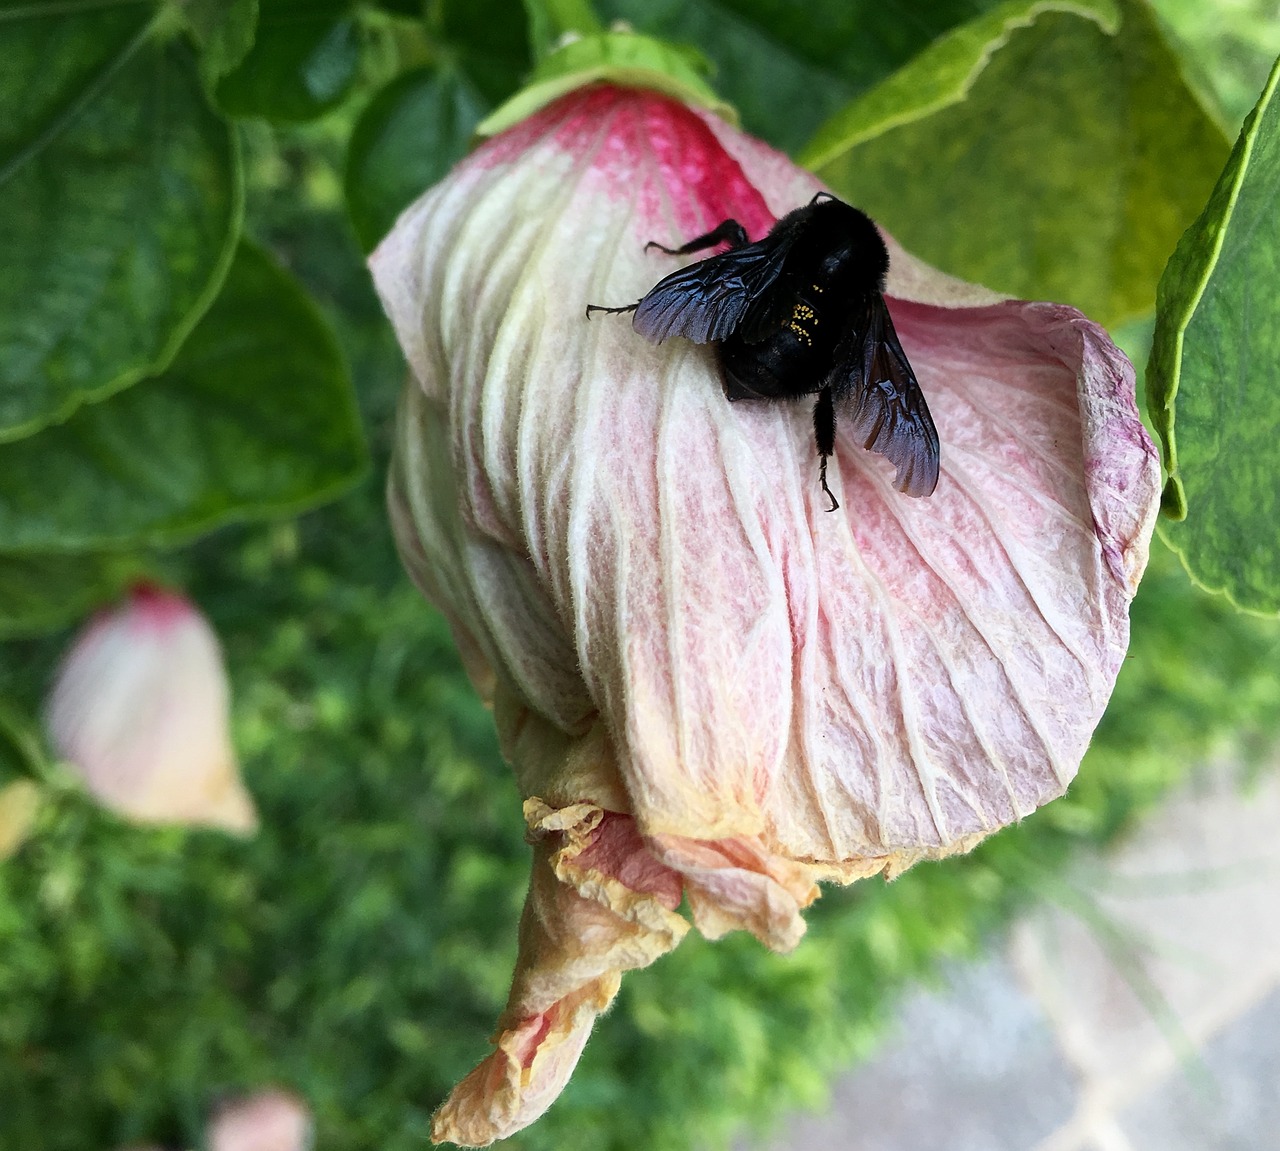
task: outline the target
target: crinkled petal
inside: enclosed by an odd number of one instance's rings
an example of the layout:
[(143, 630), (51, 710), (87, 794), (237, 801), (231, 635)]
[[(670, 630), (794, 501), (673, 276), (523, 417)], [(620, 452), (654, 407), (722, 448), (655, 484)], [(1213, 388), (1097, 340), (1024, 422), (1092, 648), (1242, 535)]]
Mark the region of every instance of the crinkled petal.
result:
[(616, 995), (622, 971), (647, 965), (677, 944), (689, 926), (675, 911), (681, 899), (680, 876), (661, 865), (646, 849), (631, 818), (587, 803), (556, 809), (535, 797), (525, 802), (525, 815), (535, 852), (530, 887), (521, 922), (517, 968), (509, 1001), (494, 1039), (496, 1050), (457, 1086), (433, 1118), (432, 1139), (479, 1147), (514, 1133), (539, 1117), (558, 1095), (575, 1067), (595, 1020)]
[[(493, 700), (500, 733), (525, 794), (565, 812), (583, 804), (629, 818), (645, 851), (678, 880), (699, 928), (711, 936), (742, 926), (779, 949), (797, 942), (817, 878), (846, 881), (962, 850), (1065, 790), (1107, 701), (1128, 641), (1127, 609), (1144, 566), (1158, 499), (1158, 463), (1134, 407), (1132, 369), (1100, 329), (1071, 308), (1009, 301), (936, 273), (890, 244), (889, 309), (940, 431), (943, 473), (933, 497), (909, 500), (892, 488), (892, 466), (840, 434), (828, 473), (842, 510), (826, 513), (808, 403), (726, 403), (713, 349), (676, 339), (651, 346), (620, 316), (584, 316), (586, 305), (635, 301), (679, 263), (644, 244), (677, 245), (732, 216), (756, 239), (819, 186), (785, 158), (713, 118), (653, 94), (597, 87), (571, 95), (488, 143), (404, 215), (370, 265), (416, 377), (403, 401), (389, 498), (398, 542), (416, 582), (449, 616), (477, 685)], [(561, 986), (547, 964), (576, 972), (577, 954), (522, 946), (517, 991), (531, 963), (563, 1003), (588, 987), (579, 972)], [(538, 897), (561, 918), (576, 914), (573, 894), (625, 918), (627, 901), (605, 885), (588, 897), (562, 875), (568, 895)], [(594, 1013), (575, 999), (566, 1052)], [(549, 1008), (543, 997), (515, 1014), (505, 1036)]]

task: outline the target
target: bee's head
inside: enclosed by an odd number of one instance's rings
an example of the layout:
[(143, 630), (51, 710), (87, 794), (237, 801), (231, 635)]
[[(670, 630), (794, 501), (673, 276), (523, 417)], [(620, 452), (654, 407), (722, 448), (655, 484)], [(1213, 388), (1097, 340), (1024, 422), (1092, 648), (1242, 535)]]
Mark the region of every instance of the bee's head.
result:
[(887, 249), (874, 223), (865, 213), (839, 200), (827, 199), (815, 203), (806, 239), (813, 245), (819, 282), (847, 291), (882, 290), (889, 263)]

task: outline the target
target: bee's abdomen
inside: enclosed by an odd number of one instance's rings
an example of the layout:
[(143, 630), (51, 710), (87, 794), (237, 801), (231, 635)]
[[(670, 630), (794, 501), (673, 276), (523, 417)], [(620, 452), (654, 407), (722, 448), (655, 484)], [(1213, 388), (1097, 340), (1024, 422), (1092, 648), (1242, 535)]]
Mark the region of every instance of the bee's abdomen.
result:
[(837, 336), (836, 325), (826, 322), (820, 308), (799, 294), (773, 334), (752, 343), (733, 335), (718, 346), (726, 394), (730, 399), (780, 399), (812, 394), (821, 388), (830, 368), (833, 346)]

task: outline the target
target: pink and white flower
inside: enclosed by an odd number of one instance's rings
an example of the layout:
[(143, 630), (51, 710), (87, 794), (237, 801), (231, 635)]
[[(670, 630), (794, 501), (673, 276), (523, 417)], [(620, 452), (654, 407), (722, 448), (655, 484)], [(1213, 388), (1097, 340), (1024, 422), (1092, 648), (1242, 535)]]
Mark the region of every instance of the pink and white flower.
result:
[(112, 811), (137, 822), (207, 825), (242, 834), (256, 830), (257, 818), (252, 800), (242, 783), (230, 736), (228, 682), (217, 638), (200, 612), (183, 596), (150, 586), (139, 586), (118, 607), (99, 613), (76, 638), (60, 669), (47, 705), (46, 720), (54, 750), (80, 774), (89, 792)]
[(449, 619), (474, 683), (488, 701), (523, 792), (534, 861), (514, 981), (491, 1056), (457, 1087), (436, 1116), (433, 1138), (480, 1146), (529, 1124), (556, 1098), (623, 973), (675, 947), (690, 924), (676, 909), (687, 898), (694, 926), (711, 938), (742, 927), (779, 951), (797, 945), (819, 880), (848, 882), (963, 850), (1066, 790), (1105, 706), (1128, 642), (1128, 605), (1144, 568), (1159, 495), (1158, 459), (1135, 411), (1132, 368), (1101, 329), (1072, 308), (1007, 300), (929, 269), (892, 243), (887, 294), (895, 326), (923, 388), (942, 440), (942, 479), (928, 500), (899, 495), (890, 464), (842, 437), (828, 475), (842, 510), (828, 515), (818, 479), (808, 404), (726, 403), (712, 349), (676, 340), (652, 347), (621, 317), (584, 318), (585, 305), (633, 302), (678, 264), (643, 245), (677, 245), (732, 216), (756, 239), (820, 188), (809, 173), (713, 116), (651, 92), (600, 86), (577, 90), (486, 143), (409, 209), (373, 256), (370, 267), (414, 374), (402, 400), (389, 500), (399, 547), (413, 579)]
[(279, 1089), (271, 1089), (227, 1103), (211, 1118), (206, 1138), (209, 1151), (307, 1151), (312, 1146), (313, 1126), (309, 1109), (297, 1096)]

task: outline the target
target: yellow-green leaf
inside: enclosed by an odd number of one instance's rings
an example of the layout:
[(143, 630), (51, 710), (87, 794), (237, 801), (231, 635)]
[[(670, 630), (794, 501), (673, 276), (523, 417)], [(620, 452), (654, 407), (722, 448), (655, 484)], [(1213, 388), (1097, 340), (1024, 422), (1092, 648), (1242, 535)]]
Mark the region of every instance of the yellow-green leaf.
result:
[(1229, 149), (1221, 128), (1196, 99), (1145, 0), (1012, 0), (943, 37), (895, 75), (853, 103), (821, 130), (803, 157), (841, 194), (863, 207), (912, 251), (949, 272), (1018, 296), (1070, 302), (1105, 323), (1116, 324), (1151, 310), (1161, 269), (1175, 243), (1206, 199)]

